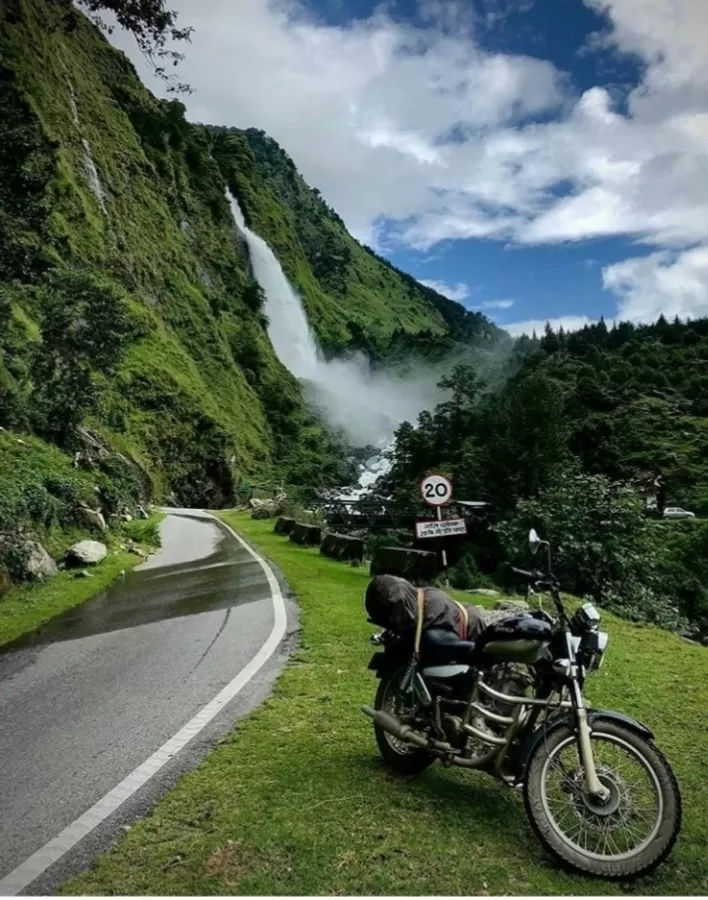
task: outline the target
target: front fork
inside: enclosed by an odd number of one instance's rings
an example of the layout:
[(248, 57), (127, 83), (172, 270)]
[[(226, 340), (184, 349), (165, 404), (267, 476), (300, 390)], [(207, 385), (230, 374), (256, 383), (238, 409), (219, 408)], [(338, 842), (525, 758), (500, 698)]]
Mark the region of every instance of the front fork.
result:
[(570, 661), (571, 679), (573, 704), (575, 709), (580, 760), (585, 774), (585, 788), (590, 795), (597, 797), (604, 802), (610, 795), (609, 790), (598, 779), (592, 747), (590, 727), (587, 716), (587, 709), (578, 679), (577, 660), (568, 634), (566, 634)]

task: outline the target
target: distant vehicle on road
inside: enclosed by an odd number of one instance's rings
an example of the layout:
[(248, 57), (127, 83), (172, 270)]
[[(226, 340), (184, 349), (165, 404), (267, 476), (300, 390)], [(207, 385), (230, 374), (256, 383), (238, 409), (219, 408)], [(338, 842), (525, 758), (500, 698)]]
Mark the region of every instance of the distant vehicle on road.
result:
[(683, 509), (679, 507), (666, 507), (663, 511), (663, 517), (669, 519), (674, 519), (695, 518), (695, 513)]

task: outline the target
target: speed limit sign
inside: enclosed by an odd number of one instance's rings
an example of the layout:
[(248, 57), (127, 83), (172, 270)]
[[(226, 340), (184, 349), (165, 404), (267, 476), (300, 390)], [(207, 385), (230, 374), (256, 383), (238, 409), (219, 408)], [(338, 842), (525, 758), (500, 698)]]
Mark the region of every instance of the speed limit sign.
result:
[(430, 473), (424, 477), (420, 485), (421, 494), (425, 503), (431, 506), (438, 507), (445, 505), (451, 500), (453, 491), (451, 479), (437, 473)]

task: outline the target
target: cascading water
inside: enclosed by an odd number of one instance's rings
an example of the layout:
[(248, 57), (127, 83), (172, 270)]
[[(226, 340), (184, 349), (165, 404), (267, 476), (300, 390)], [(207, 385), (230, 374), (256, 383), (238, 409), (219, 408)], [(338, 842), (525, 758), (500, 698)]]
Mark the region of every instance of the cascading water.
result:
[(72, 119), (75, 125), (78, 127), (80, 123), (78, 113), (74, 88), (71, 80), (68, 80), (69, 94), (69, 103), (72, 115)]
[[(105, 202), (105, 194), (99, 176), (97, 168), (92, 157), (90, 145), (87, 139), (82, 137), (81, 141), (83, 150), (84, 169), (91, 189), (95, 196), (103, 213), (107, 213)], [(67, 77), (69, 105), (74, 125), (80, 129), (80, 122), (74, 87), (70, 79)]]
[(429, 377), (403, 379), (372, 371), (367, 359), (361, 353), (346, 359), (325, 360), (312, 334), (301, 300), (288, 281), (277, 259), (265, 241), (248, 228), (236, 198), (226, 191), (236, 226), (247, 242), (253, 274), (263, 290), (266, 298), (265, 311), (269, 321), (268, 333), (277, 356), (290, 372), (305, 383), (314, 402), (321, 407), (331, 423), (345, 430), (357, 446), (377, 446), (383, 452), (369, 459), (363, 468), (359, 484), (349, 495), (361, 496), (391, 465), (382, 453), (390, 446), (395, 428), (401, 421), (416, 419), (419, 412), (435, 403), (435, 388)]
[(269, 321), (268, 333), (277, 356), (290, 372), (298, 378), (304, 380), (316, 380), (318, 365), (318, 348), (310, 331), (307, 319), (299, 297), (295, 294), (272, 251), (264, 241), (247, 227), (243, 214), (235, 198), (227, 193), (235, 223), (247, 241), (253, 274), (263, 290), (266, 298), (265, 310)]
[(105, 194), (102, 187), (96, 166), (91, 155), (89, 141), (82, 137), (82, 145), (84, 149), (84, 164), (87, 176), (90, 186), (98, 201), (100, 207), (103, 213), (107, 213), (105, 202)]

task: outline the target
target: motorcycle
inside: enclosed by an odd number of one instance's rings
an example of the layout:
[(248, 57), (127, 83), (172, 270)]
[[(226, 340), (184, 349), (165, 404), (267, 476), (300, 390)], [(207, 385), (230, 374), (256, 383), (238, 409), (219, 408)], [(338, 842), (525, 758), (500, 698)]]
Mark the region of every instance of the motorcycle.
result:
[(403, 774), (417, 775), (438, 759), (443, 765), (483, 771), (522, 792), (527, 816), (540, 842), (565, 865), (580, 872), (609, 879), (629, 880), (646, 874), (665, 861), (676, 841), (681, 825), (682, 805), (679, 787), (669, 762), (655, 744), (649, 727), (618, 712), (588, 708), (582, 693), (587, 677), (602, 666), (608, 642), (596, 607), (588, 602), (569, 615), (561, 598), (560, 585), (552, 573), (552, 547), (531, 530), (528, 543), (534, 557), (543, 545), (547, 549), (546, 571), (511, 570), (527, 582), (527, 600), (543, 591), (551, 596), (557, 615), (550, 615), (539, 602), (537, 609), (490, 624), (475, 642), (459, 640), (420, 652), (420, 627), (413, 646), (411, 639), (387, 630), (371, 636), (379, 648), (368, 665), (380, 681), (373, 708), (364, 705), (361, 710), (373, 720), (376, 743), (386, 763)]

